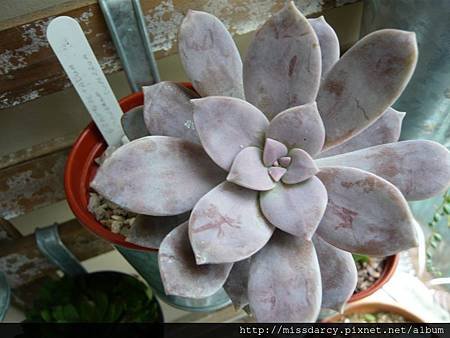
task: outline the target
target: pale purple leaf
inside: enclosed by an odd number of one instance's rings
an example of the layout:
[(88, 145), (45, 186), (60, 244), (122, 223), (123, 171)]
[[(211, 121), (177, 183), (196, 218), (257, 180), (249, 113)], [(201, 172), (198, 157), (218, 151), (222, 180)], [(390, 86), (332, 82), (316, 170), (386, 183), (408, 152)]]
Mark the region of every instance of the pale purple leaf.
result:
[(180, 215), (163, 217), (143, 215), (137, 215), (126, 238), (126, 241), (141, 246), (152, 249), (158, 249), (162, 241), (169, 232), (182, 223), (186, 222), (189, 218), (190, 213), (188, 212)]
[(405, 115), (405, 112), (399, 112), (394, 109), (389, 107), (378, 119), (360, 133), (354, 136), (347, 141), (339, 145), (321, 153), (320, 152), (320, 157), (326, 157), (341, 154), (382, 144), (395, 142), (399, 140), (401, 129), (402, 121)]
[(320, 310), (321, 300), (321, 280), (318, 260), (312, 242), (304, 240), (281, 231), (276, 231), (268, 244), (251, 259), (248, 286), (248, 296), (251, 309), (258, 322), (314, 322), (317, 318)]
[(242, 309), (248, 305), (248, 285), (249, 273), (251, 258), (250, 258), (234, 263), (228, 278), (223, 287), (226, 292), (230, 298), (236, 310)]
[(358, 277), (355, 262), (351, 253), (344, 251), (333, 246), (325, 241), (316, 234), (313, 238), (314, 245), (318, 258), (320, 267), (322, 284), (322, 308), (332, 309), (338, 312), (342, 312), (343, 308), (354, 292), (357, 284)]
[(192, 298), (196, 299), (210, 296), (217, 292), (224, 284), (232, 268), (232, 264), (197, 265), (189, 242), (188, 231), (188, 223), (186, 222), (173, 229), (165, 238), (160, 245), (158, 256), (158, 261), (161, 278), (164, 288), (166, 294), (176, 296)]
[(189, 225), (189, 235), (197, 264), (235, 262), (247, 258), (256, 252), (268, 242), (275, 228), (266, 221), (259, 208), (258, 197), (258, 192), (240, 187), (230, 182), (223, 182), (203, 197), (196, 205), (191, 214)]
[(281, 157), (278, 161), (280, 166), (285, 167), (285, 168), (289, 166), (292, 160), (292, 158), (288, 156), (286, 157)]
[(329, 243), (343, 250), (361, 254), (377, 256), (388, 256), (413, 247), (417, 246), (417, 236), (414, 225), (415, 221), (404, 197), (396, 187), (387, 181), (371, 173), (354, 168), (342, 167), (322, 168), (317, 175), (326, 187), (328, 194), (328, 203), (326, 211), (316, 233)]
[(265, 166), (270, 166), (274, 164), (279, 158), (287, 155), (288, 151), (287, 147), (282, 143), (276, 140), (269, 138), (268, 137), (265, 141), (263, 156), (263, 162)]
[(143, 106), (138, 106), (133, 108), (122, 115), (121, 120), (121, 124), (125, 134), (130, 141), (136, 139), (150, 135), (146, 127), (144, 122), (143, 111)]
[(274, 189), (269, 191), (260, 193), (260, 204), (262, 212), (269, 222), (282, 230), (305, 239), (310, 240), (316, 229), (325, 211), (327, 203), (327, 192), (324, 186), (317, 177), (313, 177), (305, 181), (294, 185), (277, 184)]
[(270, 119), (285, 109), (314, 101), (319, 88), (321, 71), (321, 56), (319, 42), (313, 29), (306, 18), (298, 11), (293, 2), (289, 2), (283, 9), (274, 15), (257, 31), (245, 57), (243, 70), (245, 95), (248, 101), (254, 104), (266, 114)]
[(144, 116), (145, 124), (150, 134), (155, 135), (169, 136), (178, 137), (196, 143), (200, 143), (199, 139), (194, 127), (192, 105), (189, 100), (199, 96), (191, 90), (172, 82), (162, 82), (149, 86), (143, 86), (144, 98)]
[(255, 147), (247, 147), (238, 153), (234, 161), (227, 177), (227, 181), (232, 182), (243, 187), (259, 191), (271, 190), (274, 186), (274, 182), (269, 175), (268, 168), (265, 167), (262, 161), (262, 149)]
[(325, 78), (329, 71), (339, 59), (340, 53), (340, 47), (338, 38), (333, 28), (328, 24), (323, 16), (317, 17), (319, 18), (307, 19), (313, 28), (318, 38), (321, 51), (322, 68), (322, 72), (321, 76), (322, 80)]
[(237, 48), (230, 34), (222, 22), (212, 15), (204, 12), (189, 10), (180, 27), (178, 48), (181, 60), (188, 77), (196, 90), (202, 96), (211, 96), (215, 95), (224, 96), (230, 96), (240, 98), (244, 98), (242, 74), (242, 62)]
[(255, 107), (245, 101), (239, 99), (227, 97), (211, 97), (192, 100), (194, 112), (194, 122), (202, 144), (208, 155), (220, 166), (228, 172), (237, 154), (243, 149), (250, 146), (262, 147), (264, 143), (265, 132), (269, 123), (264, 114)]
[(224, 172), (211, 161), (201, 146), (181, 139), (165, 136), (148, 136), (130, 142), (122, 146), (103, 162), (91, 184), (92, 188), (109, 200), (128, 210), (136, 213), (157, 216), (168, 216), (181, 214), (192, 209), (195, 204), (201, 197), (225, 178)]
[(282, 167), (270, 167), (268, 170), (270, 176), (274, 182), (279, 182), (285, 173), (286, 173), (287, 169)]
[(282, 182), (288, 184), (295, 184), (306, 180), (315, 175), (319, 171), (314, 161), (307, 152), (301, 149), (296, 149), (290, 150), (289, 154), (292, 160), (291, 163), (287, 169), (287, 173), (282, 177)]
[(417, 61), (417, 45), (414, 33), (391, 29), (384, 29), (369, 34), (355, 44), (351, 49), (347, 51), (329, 72), (326, 78), (322, 83), (317, 98), (317, 105), (325, 126), (326, 133), (325, 150), (344, 142), (364, 129), (379, 117), (399, 97), (412, 75)]
[(335, 166), (345, 166), (359, 168), (373, 173), (387, 180), (395, 185), (403, 194), (407, 200), (422, 200), (439, 194), (447, 190), (450, 184), (450, 153), (445, 147), (436, 142), (425, 140), (411, 140), (375, 146), (370, 148), (358, 150), (353, 152), (320, 159), (316, 160), (316, 164), (320, 167)]
[(267, 137), (277, 140), (286, 145), (289, 149), (296, 148), (303, 149), (313, 156), (321, 151), (325, 138), (325, 130), (315, 102), (296, 107), (291, 108), (277, 115), (270, 123), (267, 133), (266, 132)]

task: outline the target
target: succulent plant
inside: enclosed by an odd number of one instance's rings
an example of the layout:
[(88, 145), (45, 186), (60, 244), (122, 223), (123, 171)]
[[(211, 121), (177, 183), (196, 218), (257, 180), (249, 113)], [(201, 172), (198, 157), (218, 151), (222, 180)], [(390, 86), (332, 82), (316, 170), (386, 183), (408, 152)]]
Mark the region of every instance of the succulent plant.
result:
[[(258, 321), (315, 321), (321, 308), (341, 310), (356, 286), (357, 274), (351, 253), (386, 256), (416, 246), (418, 226), (406, 201), (424, 199), (445, 191), (450, 183), (450, 155), (446, 148), (435, 142), (420, 140), (398, 142), (403, 114), (390, 107), (400, 95), (413, 73), (417, 57), (415, 33), (390, 29), (373, 32), (358, 42), (339, 59), (339, 44), (336, 34), (323, 18), (307, 20), (291, 1), (257, 30), (243, 63), (229, 32), (218, 19), (204, 12), (190, 11), (180, 27), (179, 50), (183, 65), (196, 93), (174, 83), (164, 82), (145, 88), (144, 121), (151, 135), (136, 139), (122, 146), (103, 162), (91, 184), (92, 188), (109, 200), (130, 211), (150, 217), (146, 227), (140, 222), (141, 233), (153, 244), (151, 224), (158, 224), (157, 238), (161, 238), (161, 220), (168, 219), (167, 235), (159, 245), (159, 265), (166, 294), (195, 298), (208, 297), (224, 286), (237, 308), (248, 305)], [(171, 216), (184, 214), (191, 211), (189, 219), (176, 226)]]

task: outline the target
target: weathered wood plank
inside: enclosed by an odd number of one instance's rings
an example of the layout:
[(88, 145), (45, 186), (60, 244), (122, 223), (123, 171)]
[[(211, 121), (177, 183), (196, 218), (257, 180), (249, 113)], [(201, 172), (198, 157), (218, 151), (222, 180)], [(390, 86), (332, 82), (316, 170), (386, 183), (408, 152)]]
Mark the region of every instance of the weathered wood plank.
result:
[[(121, 67), (98, 5), (87, 3), (78, 8), (62, 8), (60, 12), (53, 10), (45, 17), (34, 19), (30, 16), (30, 21), (0, 31), (0, 109), (11, 107), (69, 87), (70, 84), (48, 45), (45, 35), (45, 31), (48, 24), (55, 15), (67, 15), (73, 17), (79, 21), (105, 73), (109, 74), (118, 71)], [(233, 34), (243, 34), (253, 31), (265, 21), (270, 14), (280, 9), (286, 0), (225, 0), (211, 1), (197, 0), (193, 1), (177, 0), (142, 0), (142, 6), (150, 35), (157, 59), (176, 52), (176, 39), (178, 27), (184, 15), (188, 9), (194, 9), (207, 11), (219, 17)], [(315, 14), (324, 10), (360, 0), (296, 0), (298, 7), (307, 15)]]
[[(42, 277), (55, 271), (55, 266), (50, 263), (46, 257), (41, 254), (36, 244), (34, 235), (29, 235), (18, 239), (4, 243), (0, 246), (0, 270), (5, 273), (12, 288), (16, 288)], [(111, 245), (83, 228), (76, 219), (62, 224), (59, 227), (60, 236), (63, 242), (74, 255), (81, 261), (110, 251), (113, 249)]]
[(63, 148), (61, 150), (2, 169), (0, 169), (0, 217), (7, 219), (12, 218), (41, 207), (60, 201), (65, 198), (63, 182), (64, 168), (69, 148)]

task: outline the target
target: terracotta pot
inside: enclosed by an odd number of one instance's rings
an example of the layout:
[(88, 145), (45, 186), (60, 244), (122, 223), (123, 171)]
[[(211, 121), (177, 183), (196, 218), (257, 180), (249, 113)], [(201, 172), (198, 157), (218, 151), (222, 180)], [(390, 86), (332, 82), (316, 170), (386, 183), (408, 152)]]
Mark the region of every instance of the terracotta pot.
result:
[(366, 303), (352, 304), (345, 310), (343, 315), (338, 314), (324, 319), (323, 318), (322, 322), (327, 323), (331, 323), (336, 322), (344, 316), (348, 316), (352, 314), (359, 313), (370, 313), (385, 312), (394, 313), (400, 315), (410, 322), (417, 323), (425, 323), (425, 321), (419, 317), (403, 308), (399, 306), (384, 303), (375, 302), (371, 303)]
[[(211, 296), (199, 299), (195, 299), (173, 296), (167, 296), (164, 291), (159, 271), (157, 256), (158, 250), (144, 247), (127, 242), (122, 234), (114, 234), (95, 219), (94, 215), (89, 212), (88, 207), (90, 183), (99, 167), (94, 160), (105, 151), (107, 145), (100, 132), (94, 123), (90, 123), (82, 132), (76, 141), (68, 157), (65, 169), (64, 183), (67, 200), (71, 209), (79, 221), (88, 229), (103, 239), (110, 242), (140, 274), (155, 291), (161, 299), (175, 307), (188, 311), (214, 311), (229, 305), (231, 301), (223, 289)], [(125, 113), (135, 107), (143, 104), (143, 93), (139, 92), (128, 96), (119, 101), (120, 106)], [(190, 84), (182, 83), (186, 88), (193, 89)]]
[[(89, 185), (99, 167), (94, 160), (101, 155), (105, 150), (107, 145), (96, 125), (92, 121), (82, 132), (74, 144), (66, 163), (64, 181), (66, 196), (69, 205), (75, 215), (80, 222), (90, 230), (102, 238), (112, 243), (128, 248), (149, 251), (153, 250), (151, 249), (139, 246), (126, 241), (123, 235), (113, 233), (96, 220), (93, 214), (88, 210), (89, 192)], [(139, 92), (128, 96), (119, 101), (121, 108), (125, 112), (136, 106), (143, 105), (143, 93)]]
[(357, 293), (353, 294), (348, 302), (351, 303), (362, 299), (367, 297), (371, 295), (378, 290), (385, 284), (390, 280), (396, 269), (399, 263), (400, 255), (396, 254), (388, 257), (385, 262), (385, 265), (378, 280), (367, 289)]

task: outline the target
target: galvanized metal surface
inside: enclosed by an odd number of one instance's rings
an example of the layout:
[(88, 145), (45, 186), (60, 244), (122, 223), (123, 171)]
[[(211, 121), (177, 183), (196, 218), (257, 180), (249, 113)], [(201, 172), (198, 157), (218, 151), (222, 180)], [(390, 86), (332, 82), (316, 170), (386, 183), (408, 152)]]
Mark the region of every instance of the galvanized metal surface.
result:
[(4, 318), (8, 309), (10, 300), (11, 293), (10, 292), (10, 288), (5, 276), (3, 272), (0, 271), (0, 320), (1, 322)]
[(58, 228), (58, 223), (45, 228), (38, 228), (35, 232), (36, 242), (39, 249), (48, 259), (67, 275), (74, 276), (86, 273), (88, 273), (81, 264), (68, 248), (63, 243), (59, 235)]
[(149, 85), (159, 81), (159, 74), (153, 54), (142, 11), (139, 1), (135, 0), (100, 0), (99, 3), (102, 10), (113, 41), (131, 87), (134, 92), (140, 91), (143, 85)]

